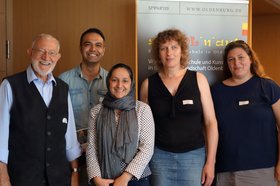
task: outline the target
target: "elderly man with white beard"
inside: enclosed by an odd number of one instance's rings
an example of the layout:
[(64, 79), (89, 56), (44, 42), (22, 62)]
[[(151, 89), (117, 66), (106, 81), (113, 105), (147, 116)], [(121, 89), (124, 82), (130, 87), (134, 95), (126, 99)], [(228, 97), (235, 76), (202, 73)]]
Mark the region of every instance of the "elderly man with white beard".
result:
[(26, 51), (31, 60), (31, 65), (28, 66), (27, 70), (5, 78), (0, 87), (0, 185), (3, 186), (63, 186), (78, 186), (78, 164), (76, 159), (80, 156), (81, 152), (80, 146), (77, 140), (75, 124), (71, 100), (68, 91), (68, 85), (61, 80), (53, 76), (52, 72), (61, 56), (59, 52), (60, 47), (59, 40), (48, 34), (40, 34), (34, 40), (31, 47)]

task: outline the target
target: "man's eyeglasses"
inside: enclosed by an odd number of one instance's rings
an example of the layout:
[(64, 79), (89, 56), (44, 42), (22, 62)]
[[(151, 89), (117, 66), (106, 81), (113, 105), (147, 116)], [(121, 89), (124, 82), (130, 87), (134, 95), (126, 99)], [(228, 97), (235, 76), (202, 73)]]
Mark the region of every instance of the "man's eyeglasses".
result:
[(46, 54), (47, 54), (51, 57), (56, 57), (58, 54), (58, 52), (54, 51), (48, 51), (44, 49), (39, 49), (33, 48), (32, 51), (35, 51), (38, 55), (42, 56)]

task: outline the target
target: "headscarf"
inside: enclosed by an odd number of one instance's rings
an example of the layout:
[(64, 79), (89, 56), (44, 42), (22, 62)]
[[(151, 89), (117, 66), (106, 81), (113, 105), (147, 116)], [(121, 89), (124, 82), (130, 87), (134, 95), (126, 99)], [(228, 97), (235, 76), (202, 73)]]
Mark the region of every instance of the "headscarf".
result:
[[(136, 153), (137, 149), (138, 141), (138, 126), (137, 117), (135, 109), (136, 103), (134, 95), (135, 89), (133, 79), (131, 85), (131, 90), (125, 97), (118, 99), (112, 96), (109, 87), (109, 77), (107, 77), (107, 83), (108, 91), (104, 98), (103, 102), (103, 106), (100, 111), (97, 117), (96, 127), (97, 137), (97, 154), (100, 167), (101, 171), (102, 178), (108, 178), (113, 179), (121, 175), (122, 171), (121, 162), (128, 164), (134, 157)], [(118, 126), (116, 123), (115, 116), (115, 109), (121, 110)]]

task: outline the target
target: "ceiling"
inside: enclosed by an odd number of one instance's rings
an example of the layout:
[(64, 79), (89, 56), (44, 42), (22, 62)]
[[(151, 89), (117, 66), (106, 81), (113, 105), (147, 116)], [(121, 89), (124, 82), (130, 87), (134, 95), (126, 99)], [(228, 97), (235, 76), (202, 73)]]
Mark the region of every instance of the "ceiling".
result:
[(274, 14), (280, 15), (280, 0), (252, 0), (252, 10), (253, 16), (264, 15), (276, 15)]

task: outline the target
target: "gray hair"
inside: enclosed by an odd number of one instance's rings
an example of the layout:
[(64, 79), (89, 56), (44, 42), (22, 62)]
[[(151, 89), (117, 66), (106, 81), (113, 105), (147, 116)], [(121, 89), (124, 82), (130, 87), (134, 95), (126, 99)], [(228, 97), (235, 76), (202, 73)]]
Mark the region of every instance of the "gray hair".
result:
[(58, 52), (60, 49), (60, 42), (56, 38), (49, 34), (42, 33), (38, 35), (33, 39), (32, 46), (32, 48), (35, 46), (36, 42), (42, 39), (52, 40), (56, 41), (57, 45)]

